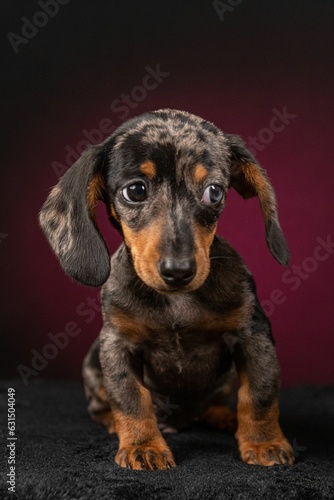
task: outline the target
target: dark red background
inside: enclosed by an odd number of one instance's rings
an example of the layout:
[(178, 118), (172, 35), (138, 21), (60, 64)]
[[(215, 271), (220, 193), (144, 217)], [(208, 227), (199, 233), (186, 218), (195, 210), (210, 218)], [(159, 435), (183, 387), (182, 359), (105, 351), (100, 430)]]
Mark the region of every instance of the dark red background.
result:
[[(40, 7), (37, 2), (2, 1), (3, 15), (2, 41), (4, 60), (1, 70), (4, 90), (1, 200), (0, 251), (2, 294), (2, 349), (1, 371), (4, 376), (18, 376), (17, 365), (31, 366), (32, 348), (40, 352), (50, 341), (47, 334), (63, 331), (69, 321), (75, 322), (81, 331), (39, 374), (29, 379), (41, 376), (79, 378), (82, 359), (101, 326), (100, 316), (86, 300), (97, 297), (98, 291), (77, 285), (64, 275), (37, 225), (37, 215), (50, 187), (58, 181), (51, 164), (66, 162), (66, 145), (75, 148), (85, 138), (82, 131), (96, 129), (103, 118), (109, 118), (117, 127), (122, 121), (110, 108), (112, 102), (142, 83), (148, 65), (170, 74), (131, 111), (132, 116), (148, 110), (169, 107), (187, 110), (210, 120), (227, 132), (240, 134), (247, 142), (250, 135), (267, 137), (263, 129), (269, 127), (274, 108), (296, 115), (256, 156), (268, 171), (277, 192), (281, 222), (292, 252), (288, 279), (296, 275), (293, 266), (304, 266), (303, 277), (287, 283), (283, 276), (287, 271), (275, 262), (265, 245), (263, 224), (256, 199), (245, 202), (232, 191), (220, 224), (220, 231), (242, 255), (256, 278), (259, 294), (271, 318), (285, 385), (305, 383), (334, 383), (333, 297), (334, 255), (329, 252), (326, 260), (312, 260), (318, 238), (334, 237), (333, 224), (334, 205), (333, 188), (333, 103), (334, 73), (333, 66), (334, 10), (332, 1), (244, 1), (225, 14), (222, 22), (210, 1), (179, 2), (161, 1), (94, 2), (70, 0), (15, 54), (7, 38), (8, 31), (21, 35), (23, 15), (31, 20)], [(120, 241), (102, 216), (102, 229), (112, 250)], [(271, 303), (278, 296), (280, 304)]]

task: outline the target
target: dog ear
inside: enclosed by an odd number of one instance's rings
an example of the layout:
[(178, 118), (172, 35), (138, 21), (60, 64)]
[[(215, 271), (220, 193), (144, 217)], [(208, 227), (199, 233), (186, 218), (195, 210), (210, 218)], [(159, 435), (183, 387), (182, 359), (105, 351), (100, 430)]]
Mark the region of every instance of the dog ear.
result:
[(233, 135), (227, 135), (230, 147), (230, 151), (231, 155), (230, 160), (230, 187), (232, 187), (245, 199), (256, 196), (258, 197), (265, 223), (266, 240), (269, 248), (272, 254), (279, 263), (283, 265), (288, 265), (289, 261), (289, 251), (288, 246), (279, 223), (275, 193), (270, 183), (266, 173), (259, 165), (256, 160), (246, 147), (240, 137)]
[(60, 262), (65, 272), (70, 276), (81, 283), (90, 286), (101, 286), (107, 279), (110, 272), (110, 261), (108, 249), (97, 227), (95, 220), (95, 208), (98, 200), (103, 198), (104, 190), (104, 177), (100, 165), (102, 164), (101, 149), (97, 146), (90, 146), (78, 160), (64, 175), (50, 193), (39, 214), (39, 222), (49, 242)]

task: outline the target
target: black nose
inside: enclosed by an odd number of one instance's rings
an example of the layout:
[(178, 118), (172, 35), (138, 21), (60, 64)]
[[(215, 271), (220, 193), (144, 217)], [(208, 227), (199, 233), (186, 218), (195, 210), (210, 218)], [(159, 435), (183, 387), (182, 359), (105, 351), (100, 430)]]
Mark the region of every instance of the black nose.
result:
[(182, 260), (170, 258), (161, 259), (158, 267), (161, 278), (165, 281), (165, 283), (173, 287), (180, 288), (186, 285), (191, 282), (195, 275), (196, 271), (196, 264), (195, 259), (182, 259)]

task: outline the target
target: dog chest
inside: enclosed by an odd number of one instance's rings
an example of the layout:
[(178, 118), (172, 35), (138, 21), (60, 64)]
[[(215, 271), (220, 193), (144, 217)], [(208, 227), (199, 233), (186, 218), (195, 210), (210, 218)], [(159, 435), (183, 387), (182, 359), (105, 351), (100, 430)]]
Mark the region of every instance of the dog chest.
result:
[(145, 344), (143, 352), (143, 363), (144, 381), (152, 388), (163, 390), (169, 393), (185, 389), (193, 391), (203, 390), (212, 385), (226, 371), (231, 367), (232, 357), (223, 340), (222, 332), (211, 333), (211, 338), (207, 337), (205, 332), (197, 329), (189, 330), (174, 330), (158, 336)]

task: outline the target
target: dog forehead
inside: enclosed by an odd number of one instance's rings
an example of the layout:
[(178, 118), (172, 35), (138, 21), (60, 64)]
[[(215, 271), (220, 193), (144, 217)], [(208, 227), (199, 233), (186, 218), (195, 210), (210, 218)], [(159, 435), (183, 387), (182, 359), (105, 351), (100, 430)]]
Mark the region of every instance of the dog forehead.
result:
[(197, 147), (199, 151), (208, 143), (217, 141), (217, 137), (220, 131), (215, 126), (196, 116), (181, 111), (165, 110), (155, 112), (146, 113), (128, 122), (126, 127), (120, 129), (120, 132), (115, 142), (115, 149), (122, 147), (125, 143), (128, 144), (131, 139), (140, 139), (143, 144), (152, 145), (165, 145), (171, 143), (176, 147), (181, 148)]
[(155, 163), (158, 170), (164, 169), (168, 173), (172, 174), (173, 167), (183, 168), (187, 167), (194, 168), (199, 163), (203, 164), (208, 168), (212, 168), (216, 165), (225, 169), (229, 152), (228, 142), (222, 132), (210, 123), (196, 116), (185, 112), (170, 110), (162, 110), (145, 114), (136, 119), (130, 121), (126, 127), (122, 127), (115, 140), (114, 147), (115, 153), (125, 159), (128, 166), (138, 166), (149, 159)]

